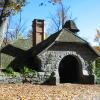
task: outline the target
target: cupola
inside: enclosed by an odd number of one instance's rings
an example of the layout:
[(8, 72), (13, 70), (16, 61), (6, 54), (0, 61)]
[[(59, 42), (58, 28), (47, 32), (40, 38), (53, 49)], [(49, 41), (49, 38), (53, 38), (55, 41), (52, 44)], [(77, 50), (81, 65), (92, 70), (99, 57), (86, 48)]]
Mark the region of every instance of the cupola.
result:
[(74, 21), (73, 20), (70, 20), (66, 21), (66, 22), (63, 27), (66, 28), (72, 32), (75, 33), (79, 32), (79, 30), (76, 25)]

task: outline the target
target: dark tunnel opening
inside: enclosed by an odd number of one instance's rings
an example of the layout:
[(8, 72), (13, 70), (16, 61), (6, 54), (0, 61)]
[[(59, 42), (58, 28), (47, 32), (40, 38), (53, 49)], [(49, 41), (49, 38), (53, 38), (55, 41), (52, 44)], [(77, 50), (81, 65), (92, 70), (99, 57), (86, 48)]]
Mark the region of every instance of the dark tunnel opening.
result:
[(60, 79), (60, 83), (78, 83), (79, 81), (79, 63), (77, 59), (73, 56), (71, 55), (69, 55), (65, 57), (61, 60), (59, 67), (59, 73)]

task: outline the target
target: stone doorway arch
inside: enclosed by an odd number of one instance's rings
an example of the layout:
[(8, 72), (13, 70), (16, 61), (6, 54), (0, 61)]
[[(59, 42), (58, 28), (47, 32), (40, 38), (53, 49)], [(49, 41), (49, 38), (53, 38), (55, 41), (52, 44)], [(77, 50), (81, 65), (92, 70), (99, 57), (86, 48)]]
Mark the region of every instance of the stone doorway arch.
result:
[(80, 69), (81, 71), (80, 66), (80, 61), (79, 63), (78, 58), (72, 55), (68, 55), (64, 57), (60, 62), (59, 67), (59, 71), (60, 83), (79, 83), (80, 79), (79, 80), (80, 76)]

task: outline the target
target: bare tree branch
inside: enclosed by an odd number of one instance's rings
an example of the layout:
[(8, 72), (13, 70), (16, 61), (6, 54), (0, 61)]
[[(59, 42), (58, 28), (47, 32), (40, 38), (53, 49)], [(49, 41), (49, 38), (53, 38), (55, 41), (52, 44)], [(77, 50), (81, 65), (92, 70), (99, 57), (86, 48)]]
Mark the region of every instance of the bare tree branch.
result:
[(55, 28), (55, 31), (59, 31), (63, 26), (68, 19), (69, 19), (68, 14), (68, 12), (70, 8), (70, 6), (67, 7), (67, 5), (65, 9), (65, 7), (62, 1), (63, 0), (56, 0), (58, 1), (54, 0), (54, 2), (58, 2), (57, 1), (59, 2), (57, 10), (55, 15), (51, 15), (50, 17), (53, 23), (51, 26), (54, 26), (50, 28)]

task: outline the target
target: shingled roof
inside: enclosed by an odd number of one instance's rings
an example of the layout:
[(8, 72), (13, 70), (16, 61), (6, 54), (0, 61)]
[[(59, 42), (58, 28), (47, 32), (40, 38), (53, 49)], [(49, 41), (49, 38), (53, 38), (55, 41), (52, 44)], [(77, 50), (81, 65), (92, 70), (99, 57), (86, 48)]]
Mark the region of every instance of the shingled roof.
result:
[[(79, 28), (78, 30), (75, 24), (75, 23), (72, 22), (72, 19), (70, 24), (70, 20), (66, 22), (63, 28), (59, 31), (55, 33), (50, 36), (45, 40), (33, 47), (32, 46), (32, 39), (23, 39), (25, 40), (21, 39), (13, 43), (13, 47), (14, 46), (21, 49), (26, 51), (26, 54), (30, 56), (31, 54), (31, 56), (35, 56), (42, 52), (43, 51), (50, 47), (56, 42), (63, 42), (72, 43), (76, 43), (87, 44), (93, 51), (94, 53), (95, 51), (96, 55), (100, 55), (99, 54), (95, 49), (90, 46), (88, 42), (78, 36), (77, 36), (76, 32), (80, 31), (79, 30)], [(69, 28), (73, 28), (71, 29), (69, 31)], [(75, 33), (72, 32), (74, 31)], [(73, 26), (70, 26), (71, 25)]]
[[(91, 50), (98, 56), (99, 56), (99, 54), (95, 49), (91, 47), (89, 43), (80, 37), (78, 36), (70, 30), (68, 28), (64, 27), (62, 27), (64, 28), (59, 31), (55, 33), (50, 36), (45, 40), (40, 43), (34, 47), (33, 47), (27, 52), (34, 55), (35, 56), (47, 49), (51, 47), (55, 42), (60, 42), (75, 43), (79, 43), (88, 45)], [(74, 30), (76, 33), (76, 30), (79, 30), (77, 29), (75, 30), (75, 28)]]
[(55, 41), (64, 42), (75, 42), (82, 43), (86, 43), (86, 41), (79, 37), (74, 33), (70, 31), (66, 28), (62, 29), (62, 31), (60, 33), (60, 34)]
[(10, 62), (14, 60), (12, 59), (15, 59), (15, 57), (22, 54), (26, 51), (32, 47), (32, 39), (28, 38), (30, 39), (19, 39), (15, 41), (9, 42), (9, 44), (5, 45), (3, 42), (2, 47), (0, 54), (1, 57), (0, 62), (1, 63), (3, 67), (7, 67), (7, 64), (8, 66)]

